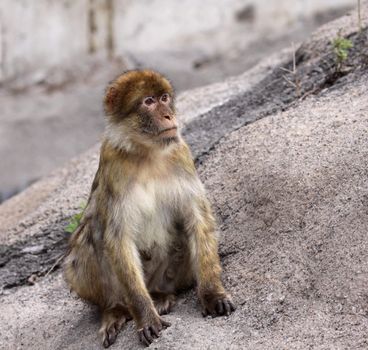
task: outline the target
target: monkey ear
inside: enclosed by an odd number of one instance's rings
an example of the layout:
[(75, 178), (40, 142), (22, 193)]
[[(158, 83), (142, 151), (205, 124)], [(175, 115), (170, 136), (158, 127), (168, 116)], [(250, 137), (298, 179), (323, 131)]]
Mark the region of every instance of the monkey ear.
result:
[(108, 114), (113, 113), (114, 109), (114, 106), (116, 106), (118, 94), (118, 89), (113, 86), (112, 86), (107, 89), (104, 101), (105, 107), (105, 109)]

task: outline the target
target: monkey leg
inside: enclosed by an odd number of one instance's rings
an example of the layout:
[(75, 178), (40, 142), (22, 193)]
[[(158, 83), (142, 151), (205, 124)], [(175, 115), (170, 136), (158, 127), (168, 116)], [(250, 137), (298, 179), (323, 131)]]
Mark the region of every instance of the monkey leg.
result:
[(111, 265), (102, 253), (98, 260), (96, 257), (96, 252), (92, 245), (88, 244), (80, 246), (75, 246), (70, 252), (65, 261), (65, 277), (71, 289), (78, 294), (81, 298), (99, 306), (101, 310), (109, 309), (120, 304), (124, 304), (124, 296), (122, 292), (120, 283)]
[(71, 251), (66, 260), (65, 265), (65, 270), (66, 278), (73, 290), (82, 298), (98, 305), (102, 311), (102, 320), (101, 327), (99, 331), (102, 339), (102, 345), (106, 348), (115, 342), (118, 333), (125, 322), (132, 318), (128, 310), (123, 303), (124, 302), (120, 284), (111, 267), (103, 256), (100, 259), (98, 264), (94, 252), (94, 250), (87, 246), (83, 246), (83, 249), (76, 247)]
[(192, 216), (191, 221), (188, 225), (190, 229), (189, 233), (192, 258), (193, 269), (196, 277), (198, 294), (203, 308), (202, 313), (204, 316), (209, 315), (216, 316), (229, 315), (236, 309), (230, 296), (224, 289), (221, 279), (221, 273), (222, 271), (219, 258), (217, 238), (214, 229), (214, 220), (209, 205), (205, 200), (199, 203), (199, 214)]
[(115, 245), (115, 240), (107, 240), (109, 244), (107, 245), (108, 253), (106, 254), (111, 260), (110, 264), (114, 267), (114, 272), (120, 281), (121, 289), (124, 295), (124, 300), (137, 326), (139, 337), (141, 342), (148, 346), (155, 338), (159, 337), (161, 330), (171, 325), (161, 318), (156, 310), (152, 299), (147, 289), (144, 278), (138, 251), (134, 242), (128, 238), (128, 235), (124, 235), (119, 243)]
[(219, 258), (217, 251), (217, 240), (213, 232), (207, 232), (201, 228), (199, 228), (195, 235), (194, 241), (196, 242), (194, 252), (196, 259), (195, 266), (198, 289), (198, 294), (203, 308), (202, 313), (204, 316), (209, 315), (216, 316), (229, 315), (236, 309), (229, 294), (226, 293), (221, 280), (221, 268)]
[(120, 305), (113, 308), (104, 310), (102, 316), (102, 320), (101, 327), (99, 331), (102, 337), (102, 343), (105, 348), (107, 348), (115, 342), (118, 334), (122, 327), (127, 321), (131, 319), (130, 313), (126, 307)]

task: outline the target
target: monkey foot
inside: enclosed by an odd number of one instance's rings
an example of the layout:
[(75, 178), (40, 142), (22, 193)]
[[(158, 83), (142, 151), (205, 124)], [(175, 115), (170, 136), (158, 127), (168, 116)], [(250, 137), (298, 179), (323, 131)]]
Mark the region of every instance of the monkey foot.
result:
[(202, 315), (205, 316), (211, 315), (212, 317), (221, 316), (229, 316), (236, 308), (234, 304), (229, 296), (221, 296), (219, 297), (210, 299), (205, 301), (203, 307)]
[(149, 346), (154, 340), (154, 339), (159, 337), (160, 335), (161, 330), (171, 326), (172, 325), (168, 322), (159, 317), (158, 318), (158, 319), (154, 321), (149, 324), (147, 324), (138, 330), (139, 339), (144, 345)]
[(106, 310), (103, 312), (102, 323), (101, 327), (99, 331), (102, 337), (102, 342), (104, 347), (107, 348), (114, 343), (119, 332), (124, 324), (131, 318), (129, 314), (123, 312), (122, 308), (115, 308), (110, 310)]
[(170, 313), (175, 304), (175, 297), (173, 294), (153, 293), (152, 296), (155, 306), (156, 309), (159, 315), (164, 315)]

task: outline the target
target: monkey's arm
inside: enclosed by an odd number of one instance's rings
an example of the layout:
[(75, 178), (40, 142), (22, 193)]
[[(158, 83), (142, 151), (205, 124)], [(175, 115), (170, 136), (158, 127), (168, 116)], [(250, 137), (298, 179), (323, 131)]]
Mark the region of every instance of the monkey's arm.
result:
[(191, 244), (191, 251), (193, 259), (194, 270), (197, 282), (198, 294), (203, 307), (203, 314), (219, 315), (229, 315), (235, 308), (230, 296), (225, 290), (221, 281), (221, 267), (218, 252), (218, 244), (215, 232), (215, 221), (212, 215), (210, 206), (208, 202), (205, 198), (198, 199), (198, 209), (191, 217), (191, 227), (189, 232)]
[(171, 324), (160, 318), (154, 306), (153, 302), (145, 285), (139, 254), (133, 241), (132, 241), (126, 233), (121, 240), (116, 238), (107, 239), (107, 248), (111, 263), (120, 281), (123, 290), (124, 300), (136, 323), (138, 329), (140, 340), (148, 346), (153, 340), (153, 338), (158, 337), (161, 329)]

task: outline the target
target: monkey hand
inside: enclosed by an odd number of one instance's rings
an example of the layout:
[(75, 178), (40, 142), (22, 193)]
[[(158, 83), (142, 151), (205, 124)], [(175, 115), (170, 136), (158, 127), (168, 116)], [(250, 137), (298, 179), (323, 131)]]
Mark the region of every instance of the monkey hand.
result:
[(213, 317), (220, 316), (229, 316), (236, 308), (230, 296), (223, 293), (219, 294), (213, 293), (215, 294), (208, 294), (202, 297), (201, 298), (202, 305), (203, 309), (202, 310), (202, 314), (204, 317), (209, 315)]
[(148, 346), (152, 343), (154, 339), (159, 337), (160, 335), (160, 331), (165, 328), (169, 327), (171, 324), (168, 322), (164, 320), (159, 316), (157, 314), (153, 314), (146, 317), (140, 322), (140, 326), (138, 330), (138, 333), (140, 341), (147, 346)]

